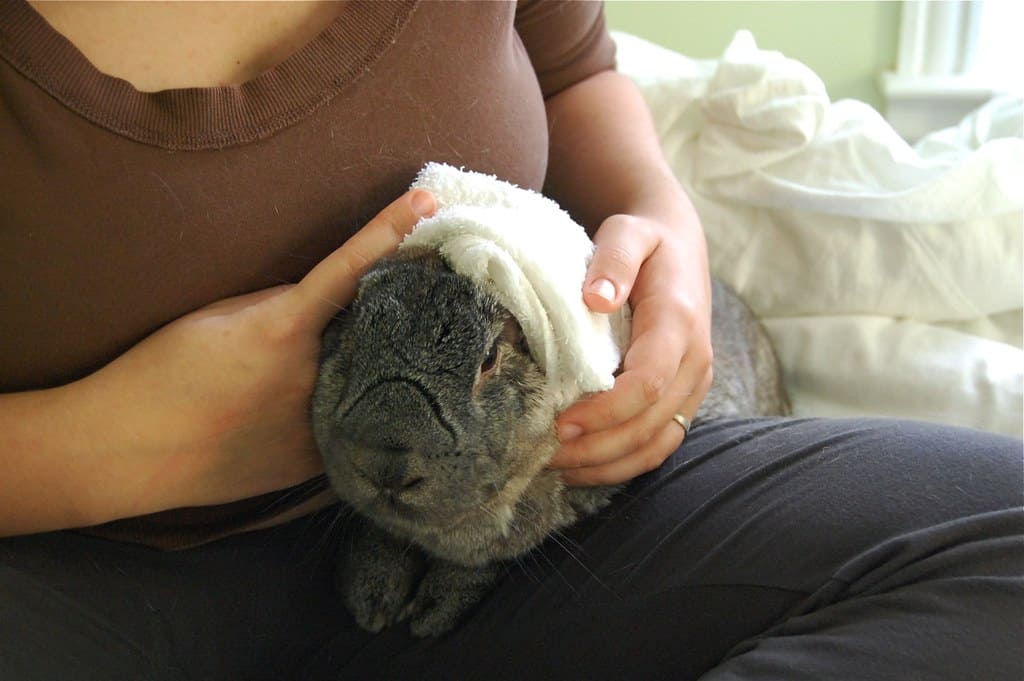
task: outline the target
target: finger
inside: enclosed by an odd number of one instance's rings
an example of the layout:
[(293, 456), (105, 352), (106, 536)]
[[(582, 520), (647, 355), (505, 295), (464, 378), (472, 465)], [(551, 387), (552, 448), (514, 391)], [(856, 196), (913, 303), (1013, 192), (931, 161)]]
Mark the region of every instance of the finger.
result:
[(231, 314), (248, 307), (252, 307), (277, 296), (292, 288), (293, 284), (284, 284), (220, 300), (207, 305), (196, 312), (197, 316), (207, 317)]
[(561, 474), (565, 483), (571, 486), (586, 486), (609, 485), (622, 483), (655, 469), (664, 463), (665, 459), (678, 449), (684, 438), (683, 429), (672, 420), (664, 424), (645, 446), (629, 455), (601, 465), (564, 470)]
[(296, 313), (305, 317), (318, 328), (324, 326), (338, 311), (352, 300), (357, 289), (359, 278), (379, 259), (393, 252), (421, 219), (432, 214), (436, 208), (435, 199), (428, 191), (417, 189), (406, 193), (387, 206), (359, 231), (312, 269), (289, 293), (289, 304), (295, 306)]
[(682, 313), (655, 299), (642, 299), (635, 310), (632, 332), (632, 340), (623, 362), (624, 371), (616, 380), (614, 388), (610, 391), (593, 395), (569, 407), (558, 417), (559, 435), (564, 442), (576, 435), (612, 428), (637, 416), (659, 401), (665, 388), (675, 379), (688, 346), (684, 331), (689, 327), (685, 324)]
[(622, 306), (628, 298), (641, 267), (658, 245), (658, 238), (653, 230), (647, 228), (645, 220), (625, 215), (615, 215), (605, 220), (594, 236), (595, 251), (584, 281), (583, 298), (590, 309), (599, 312), (611, 312)]
[[(586, 465), (561, 471), (563, 479), (569, 486), (587, 486), (617, 484), (625, 482), (661, 466), (669, 456), (676, 452), (688, 434), (682, 426), (670, 417), (661, 423), (646, 443), (622, 456), (609, 459), (594, 465)], [(676, 412), (684, 415), (692, 421), (711, 384), (713, 373), (709, 370), (699, 384), (697, 389), (683, 402), (683, 406)]]
[(564, 444), (587, 433), (604, 432), (622, 425), (643, 414), (661, 399), (668, 381), (664, 375), (646, 369), (624, 372), (617, 377), (612, 390), (591, 395), (571, 406), (557, 418), (558, 436)]
[(694, 415), (710, 384), (710, 377), (694, 376), (691, 371), (683, 369), (661, 401), (633, 420), (613, 428), (602, 430), (582, 436), (563, 444), (548, 465), (554, 469), (569, 469), (602, 466), (647, 450), (651, 441), (655, 439), (667, 423), (671, 423), (682, 432), (682, 427), (671, 419), (674, 414), (681, 413), (692, 421)]

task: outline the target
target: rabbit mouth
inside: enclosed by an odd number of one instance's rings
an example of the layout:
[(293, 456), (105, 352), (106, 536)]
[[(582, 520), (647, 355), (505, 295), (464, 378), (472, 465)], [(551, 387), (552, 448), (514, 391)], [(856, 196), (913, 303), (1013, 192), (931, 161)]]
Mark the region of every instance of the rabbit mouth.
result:
[(412, 525), (423, 530), (442, 535), (470, 528), (492, 527), (501, 532), (511, 520), (511, 507), (515, 504), (509, 504), (504, 486), (496, 490), (489, 484), (486, 491), (482, 489), (480, 498), (466, 501), (465, 505), (444, 508), (430, 502), (420, 503), (403, 500), (400, 495), (390, 491), (378, 488), (371, 502), (372, 507), (371, 515), (378, 517), (386, 517), (395, 522)]
[(372, 476), (363, 471), (357, 466), (350, 462), (349, 469), (351, 473), (351, 480), (356, 483), (356, 488), (359, 492), (357, 498), (362, 498), (362, 503), (356, 505), (363, 507), (361, 510), (368, 515), (379, 517), (391, 517), (407, 521), (420, 521), (423, 517), (423, 510), (412, 504), (402, 499), (402, 492), (389, 489), (383, 486)]
[(350, 479), (358, 490), (358, 496), (363, 502), (356, 505), (368, 516), (414, 524), (420, 527), (429, 527), (435, 530), (442, 530), (468, 522), (475, 523), (481, 517), (494, 513), (491, 509), (504, 505), (502, 499), (504, 488), (489, 485), (479, 490), (479, 498), (466, 501), (465, 505), (442, 507), (437, 503), (438, 499), (452, 500), (453, 495), (436, 490), (424, 490), (425, 483), (411, 485), (403, 490), (394, 490), (381, 485), (374, 477), (360, 470), (358, 466), (350, 465)]
[(391, 492), (383, 491), (377, 494), (378, 512), (386, 513), (396, 519), (414, 522), (423, 527), (428, 527), (435, 531), (444, 531), (467, 525), (479, 525), (482, 520), (489, 520), (508, 515), (507, 505), (500, 497), (500, 493), (496, 493), (488, 498), (461, 508), (444, 509), (433, 506), (416, 505), (403, 501)]
[(422, 512), (418, 509), (411, 505), (401, 501), (392, 493), (386, 491), (382, 491), (378, 494), (377, 503), (383, 512), (394, 518), (406, 521), (421, 522), (423, 518)]

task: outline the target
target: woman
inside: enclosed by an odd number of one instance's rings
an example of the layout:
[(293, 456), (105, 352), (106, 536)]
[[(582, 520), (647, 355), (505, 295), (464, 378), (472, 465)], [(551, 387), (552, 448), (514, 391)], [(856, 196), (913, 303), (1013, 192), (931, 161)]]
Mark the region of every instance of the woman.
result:
[[(693, 417), (711, 381), (707, 259), (699, 220), (664, 163), (641, 98), (616, 72), (600, 5), (588, 3), (17, 3), (0, 8), (3, 176), (3, 350), (0, 354), (0, 532), (11, 537), (0, 543), (0, 671), (4, 678), (674, 678), (903, 678), (907, 675), (1008, 678), (1015, 664), (996, 652), (1014, 644), (1019, 610), (1019, 443), (1000, 437), (908, 423), (779, 421), (717, 423), (687, 434), (673, 416)], [(401, 193), (427, 159), (484, 171), (552, 195), (592, 232), (598, 247), (583, 292), (588, 306), (604, 312), (631, 300), (635, 332), (614, 390), (568, 409), (558, 420), (563, 448), (553, 463), (572, 485), (636, 480), (609, 512), (514, 571), (458, 632), (438, 641), (416, 643), (399, 627), (375, 638), (355, 629), (332, 595), (330, 509), (311, 439), (307, 414), (320, 331), (370, 263), (388, 252), (434, 204), (430, 195)]]

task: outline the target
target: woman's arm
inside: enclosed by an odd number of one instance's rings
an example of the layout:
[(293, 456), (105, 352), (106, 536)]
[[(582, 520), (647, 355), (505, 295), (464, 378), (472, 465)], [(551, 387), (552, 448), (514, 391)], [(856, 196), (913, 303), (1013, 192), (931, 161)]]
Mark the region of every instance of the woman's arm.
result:
[(217, 302), (167, 325), (100, 370), (82, 380), (50, 390), (0, 395), (0, 536), (83, 526), (172, 508), (229, 502), (288, 487), (315, 476), (321, 467), (309, 427), (309, 403), (317, 368), (320, 333), (332, 316), (353, 297), (359, 276), (376, 260), (394, 250), (420, 217), (432, 213), (435, 204), (429, 193), (416, 190), (399, 198), (294, 286), (279, 287)]
[(692, 419), (711, 384), (710, 281), (703, 229), (690, 201), (675, 179), (662, 154), (650, 114), (640, 94), (625, 76), (604, 70), (551, 97), (546, 104), (551, 138), (546, 192), (582, 221), (594, 237), (597, 249), (584, 286), (584, 300), (595, 311), (612, 311), (629, 299), (634, 314), (632, 340), (613, 390), (582, 400), (559, 417), (559, 434), (564, 445), (551, 466), (563, 469), (567, 482), (580, 485), (622, 482), (659, 466), (680, 444), (685, 432), (671, 417), (678, 412)]

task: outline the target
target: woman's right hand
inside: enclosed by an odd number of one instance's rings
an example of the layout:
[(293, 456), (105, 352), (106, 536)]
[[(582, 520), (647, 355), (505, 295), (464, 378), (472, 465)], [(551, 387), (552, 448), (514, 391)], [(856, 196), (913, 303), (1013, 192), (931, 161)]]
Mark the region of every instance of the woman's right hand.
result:
[(435, 204), (430, 193), (420, 190), (402, 195), (299, 282), (217, 302), (170, 323), (92, 375), (59, 389), (0, 396), (0, 432), (7, 432), (0, 447), (0, 535), (91, 524), (178, 507), (225, 503), (284, 488), (314, 477), (322, 468), (310, 430), (310, 400), (316, 375), (320, 336), (325, 325), (355, 294), (358, 279), (373, 262), (393, 251), (421, 217), (432, 214)]

